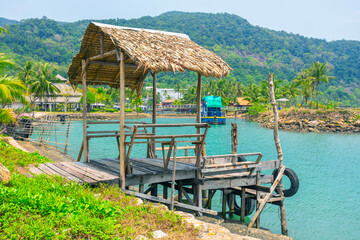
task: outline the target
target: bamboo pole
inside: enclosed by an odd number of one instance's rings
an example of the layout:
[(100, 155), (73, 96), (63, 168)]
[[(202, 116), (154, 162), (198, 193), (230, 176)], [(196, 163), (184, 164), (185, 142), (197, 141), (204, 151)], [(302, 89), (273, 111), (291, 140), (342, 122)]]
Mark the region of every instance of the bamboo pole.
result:
[(124, 55), (123, 51), (120, 51), (120, 158), (120, 186), (121, 188), (125, 188), (125, 131), (124, 127), (125, 123), (124, 122), (125, 114), (124, 110), (125, 106), (125, 76)]
[(84, 162), (88, 162), (89, 158), (89, 151), (87, 141), (87, 99), (86, 92), (87, 88), (86, 83), (86, 66), (88, 61), (84, 59), (82, 61), (82, 75), (83, 95), (83, 138), (83, 158)]
[[(278, 128), (279, 117), (278, 115), (276, 103), (274, 90), (273, 75), (271, 72), (269, 75), (269, 92), (271, 103), (273, 107), (274, 119), (274, 139), (276, 148), (278, 155), (278, 159), (280, 162), (279, 170), (283, 167), (283, 154), (281, 146), (279, 137)], [(288, 235), (288, 232), (286, 219), (285, 206), (284, 201), (283, 199), (280, 206), (281, 218), (282, 234), (287, 235)], [(282, 181), (281, 178), (278, 185), (278, 188), (282, 198), (284, 197)]]

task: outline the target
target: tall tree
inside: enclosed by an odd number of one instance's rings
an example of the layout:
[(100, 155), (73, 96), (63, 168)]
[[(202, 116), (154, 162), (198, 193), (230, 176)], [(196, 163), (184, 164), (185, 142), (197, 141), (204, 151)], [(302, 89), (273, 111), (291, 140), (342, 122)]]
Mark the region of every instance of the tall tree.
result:
[(300, 72), (299, 71), (297, 78), (293, 80), (299, 82), (300, 86), (301, 104), (302, 107), (304, 103), (308, 106), (308, 99), (309, 99), (311, 95), (312, 81), (309, 77), (308, 72), (308, 70), (304, 70)]
[(0, 53), (0, 123), (10, 124), (11, 123), (15, 123), (15, 115), (12, 110), (4, 108), (10, 104), (14, 101), (19, 101), (23, 103), (26, 101), (25, 96), (25, 92), (26, 88), (19, 79), (9, 76), (3, 75), (4, 70), (7, 68), (12, 67), (14, 63), (4, 54)]
[(28, 60), (24, 66), (18, 66), (18, 78), (22, 80), (25, 85), (28, 86), (35, 77), (36, 76), (36, 72), (34, 62)]
[(45, 104), (46, 102), (47, 104), (48, 98), (51, 98), (55, 95), (61, 91), (54, 85), (55, 80), (56, 81), (57, 81), (54, 74), (54, 70), (53, 66), (48, 63), (43, 64), (41, 62), (38, 66), (38, 71), (36, 76), (34, 80), (32, 82), (31, 80), (30, 89), (31, 95), (32, 93), (31, 103), (35, 102), (35, 100), (41, 98), (45, 100)]
[(309, 70), (309, 74), (313, 81), (312, 88), (313, 90), (315, 87), (316, 95), (316, 108), (318, 108), (318, 101), (319, 85), (321, 82), (328, 83), (330, 79), (334, 79), (336, 77), (332, 76), (328, 76), (328, 69), (329, 71), (328, 64), (326, 63), (319, 63), (321, 62), (314, 63), (313, 61), (312, 66)]

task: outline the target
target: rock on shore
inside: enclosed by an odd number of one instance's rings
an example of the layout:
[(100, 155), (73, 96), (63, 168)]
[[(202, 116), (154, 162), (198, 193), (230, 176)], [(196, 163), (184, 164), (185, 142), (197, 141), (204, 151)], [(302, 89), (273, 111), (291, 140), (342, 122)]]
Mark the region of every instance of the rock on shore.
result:
[[(293, 108), (279, 111), (279, 129), (291, 131), (306, 132), (327, 132), (360, 133), (360, 112), (353, 110), (331, 110), (319, 109), (317, 110)], [(261, 123), (263, 127), (269, 128), (273, 128), (273, 113), (268, 111), (255, 116), (245, 116), (245, 118), (254, 121)]]

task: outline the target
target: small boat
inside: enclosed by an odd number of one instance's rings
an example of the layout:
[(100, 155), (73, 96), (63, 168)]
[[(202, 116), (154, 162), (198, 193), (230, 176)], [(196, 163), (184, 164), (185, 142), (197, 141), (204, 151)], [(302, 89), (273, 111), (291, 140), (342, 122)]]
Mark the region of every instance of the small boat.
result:
[(221, 101), (221, 97), (217, 96), (205, 96), (202, 100), (202, 104), (201, 121), (202, 123), (217, 124), (224, 124), (226, 123), (226, 119), (225, 114), (221, 109), (223, 107)]

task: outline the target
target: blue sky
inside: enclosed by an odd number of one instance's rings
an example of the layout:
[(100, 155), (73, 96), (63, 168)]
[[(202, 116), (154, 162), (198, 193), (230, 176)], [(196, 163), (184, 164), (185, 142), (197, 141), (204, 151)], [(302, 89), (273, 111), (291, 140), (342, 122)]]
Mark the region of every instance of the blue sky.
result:
[(69, 22), (84, 19), (97, 19), (120, 18), (130, 19), (145, 16), (156, 16), (162, 13), (173, 10), (191, 12), (197, 12), (220, 13), (224, 12), (236, 14), (248, 20), (251, 24), (269, 28), (275, 30), (282, 30), (310, 37), (332, 40), (338, 40), (342, 39), (351, 40), (360, 40), (360, 0), (244, 0), (183, 0), (179, 1), (173, 0), (137, 0), (133, 1), (115, 0), (63, 0), (59, 1), (45, 0), (2, 0), (0, 12), (0, 17), (19, 20), (29, 18), (39, 18), (43, 16), (60, 21), (64, 21)]

